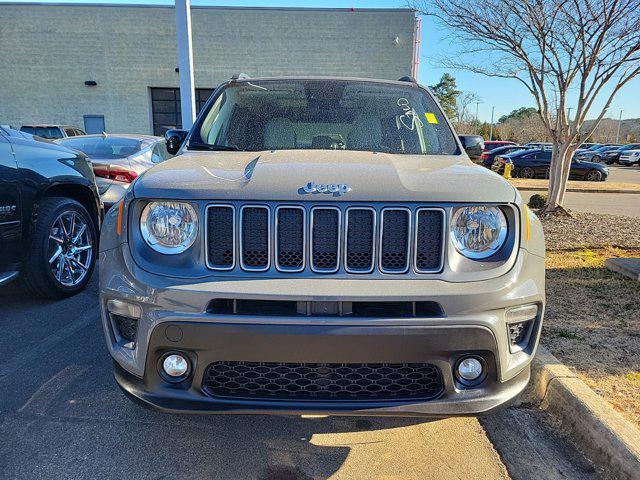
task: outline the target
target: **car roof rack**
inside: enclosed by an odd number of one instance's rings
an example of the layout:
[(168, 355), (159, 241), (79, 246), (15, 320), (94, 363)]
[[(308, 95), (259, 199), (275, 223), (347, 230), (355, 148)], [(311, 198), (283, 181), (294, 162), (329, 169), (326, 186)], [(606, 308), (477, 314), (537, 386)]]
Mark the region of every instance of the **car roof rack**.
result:
[(244, 73), (240, 72), (237, 73), (234, 73), (231, 78), (232, 81), (240, 80), (244, 80), (252, 78), (250, 76)]
[(400, 78), (397, 80), (403, 82), (417, 83), (416, 79), (414, 77), (410, 76), (404, 76)]

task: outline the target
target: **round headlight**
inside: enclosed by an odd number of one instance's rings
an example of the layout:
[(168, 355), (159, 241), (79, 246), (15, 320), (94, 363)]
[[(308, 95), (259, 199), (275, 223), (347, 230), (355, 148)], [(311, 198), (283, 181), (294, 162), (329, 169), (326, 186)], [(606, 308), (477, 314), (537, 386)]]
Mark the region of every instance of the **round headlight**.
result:
[(143, 238), (152, 249), (164, 254), (177, 254), (183, 252), (193, 245), (198, 231), (198, 220), (196, 210), (188, 203), (172, 201), (162, 201), (158, 202), (150, 202), (143, 210), (140, 220), (140, 227)]
[(464, 256), (471, 259), (486, 259), (495, 253), (504, 245), (507, 235), (507, 223), (505, 215), (499, 208), (492, 206), (470, 206), (458, 208), (453, 215), (451, 225), (451, 239), (456, 249)]

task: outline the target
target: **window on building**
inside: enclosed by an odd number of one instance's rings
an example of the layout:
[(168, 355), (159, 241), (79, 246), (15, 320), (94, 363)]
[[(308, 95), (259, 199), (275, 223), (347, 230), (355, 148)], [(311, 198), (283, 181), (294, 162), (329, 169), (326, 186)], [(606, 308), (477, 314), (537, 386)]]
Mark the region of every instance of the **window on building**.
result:
[[(153, 135), (162, 136), (168, 129), (180, 129), (182, 126), (181, 119), (180, 92), (179, 88), (157, 88), (151, 87), (151, 101), (153, 128)], [(214, 89), (203, 89), (195, 89), (195, 95), (196, 115), (209, 97), (212, 93)]]
[(84, 115), (84, 123), (85, 131), (89, 134), (98, 134), (106, 132), (105, 120), (103, 115)]

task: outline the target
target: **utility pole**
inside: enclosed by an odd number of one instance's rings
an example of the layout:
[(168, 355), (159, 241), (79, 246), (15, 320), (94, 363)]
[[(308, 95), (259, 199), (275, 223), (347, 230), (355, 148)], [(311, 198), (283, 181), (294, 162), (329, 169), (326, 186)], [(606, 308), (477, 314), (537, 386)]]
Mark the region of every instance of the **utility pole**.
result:
[(494, 111), (495, 107), (493, 105), (492, 107), (491, 117), (490, 134), (490, 141), (493, 140), (493, 136), (494, 120)]
[(479, 114), (479, 106), (480, 102), (476, 102), (476, 110), (475, 121), (475, 125), (476, 133), (477, 133), (479, 126), (479, 122), (478, 118)]
[(568, 107), (567, 110), (567, 118), (570, 123), (571, 117), (571, 113), (572, 107)]
[(182, 129), (189, 130), (193, 125), (195, 118), (195, 106), (194, 83), (191, 21), (190, 0), (175, 0), (176, 21), (177, 29), (177, 39), (180, 88), (181, 107)]
[(623, 110), (621, 109), (620, 111), (616, 137), (616, 142), (614, 143), (618, 144), (620, 135), (621, 125)]

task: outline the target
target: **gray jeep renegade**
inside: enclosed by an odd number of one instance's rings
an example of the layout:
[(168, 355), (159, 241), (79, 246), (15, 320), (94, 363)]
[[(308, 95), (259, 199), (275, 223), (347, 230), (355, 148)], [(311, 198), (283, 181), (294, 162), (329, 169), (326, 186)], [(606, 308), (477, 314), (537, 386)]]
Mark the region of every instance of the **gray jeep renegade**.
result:
[(461, 142), (430, 92), (410, 79), (391, 81), (338, 78), (249, 78), (242, 75), (220, 86), (212, 95), (189, 132), (168, 131), (166, 144), (179, 155), (150, 169), (139, 177), (123, 200), (108, 212), (100, 242), (100, 298), (103, 326), (118, 385), (133, 399), (164, 411), (210, 413), (254, 413), (445, 416), (482, 414), (510, 401), (526, 387), (539, 338), (544, 309), (544, 239), (540, 222), (526, 207), (517, 191), (500, 176), (470, 161)]

